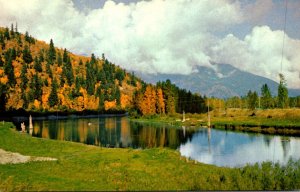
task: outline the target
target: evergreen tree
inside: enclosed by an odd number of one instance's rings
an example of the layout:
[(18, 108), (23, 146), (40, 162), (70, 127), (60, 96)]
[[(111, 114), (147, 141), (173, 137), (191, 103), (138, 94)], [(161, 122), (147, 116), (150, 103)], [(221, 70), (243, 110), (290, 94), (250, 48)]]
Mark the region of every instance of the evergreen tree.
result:
[(21, 38), (21, 36), (19, 34), (17, 37), (17, 42), (20, 47), (24, 46), (23, 45)]
[(58, 100), (57, 89), (57, 83), (56, 79), (54, 79), (51, 86), (51, 92), (48, 99), (49, 106), (52, 107), (58, 104)]
[(50, 43), (50, 44), (48, 52), (48, 60), (49, 64), (53, 64), (56, 58), (56, 52), (53, 41), (51, 38)]
[(70, 87), (73, 84), (74, 80), (73, 70), (72, 68), (71, 59), (69, 56), (66, 63), (64, 63), (64, 68), (63, 68), (65, 76), (66, 76), (67, 82), (69, 85)]
[(17, 55), (15, 48), (13, 47), (14, 48), (9, 48), (5, 53), (5, 59), (7, 62), (10, 58), (12, 61), (16, 59)]
[(249, 109), (254, 110), (256, 108), (258, 101), (258, 96), (255, 90), (253, 93), (250, 89), (247, 95), (248, 105), (248, 107)]
[(0, 41), (1, 49), (4, 50), (5, 48), (5, 41), (4, 41), (5, 39), (4, 35), (1, 31), (0, 33)]
[(62, 56), (60, 52), (58, 52), (57, 55), (57, 62), (58, 66), (61, 66), (63, 61), (62, 60)]
[(4, 37), (6, 40), (10, 40), (10, 35), (9, 30), (6, 26), (4, 33)]
[(34, 68), (36, 71), (37, 72), (42, 72), (42, 66), (37, 56), (34, 58)]
[(98, 107), (99, 111), (103, 111), (104, 107), (104, 95), (103, 90), (102, 92), (100, 87), (98, 87), (99, 89), (99, 94), (98, 92), (99, 98), (99, 102)]
[(6, 95), (7, 91), (7, 87), (4, 83), (3, 85), (0, 81), (0, 111), (5, 111), (5, 108), (7, 100), (7, 96)]
[(23, 51), (23, 61), (28, 64), (30, 64), (33, 60), (31, 53), (28, 46), (26, 44)]
[(39, 52), (39, 62), (41, 62), (41, 63), (45, 61), (44, 56), (43, 50), (44, 51), (42, 48)]
[(15, 25), (11, 24), (11, 27), (10, 34), (13, 39), (15, 34), (14, 31), (14, 26)]
[(65, 83), (64, 75), (61, 75), (60, 78), (60, 87), (63, 87)]
[(25, 32), (25, 37), (24, 38), (26, 42), (31, 43), (31, 39), (29, 35), (28, 31)]
[(121, 94), (120, 90), (118, 86), (116, 86), (115, 95), (115, 97), (117, 105), (118, 106), (122, 105), (121, 104)]
[(17, 22), (15, 28), (15, 33), (19, 35)]
[(2, 59), (2, 56), (0, 54), (0, 67), (3, 67), (4, 63)]
[(66, 63), (68, 59), (68, 53), (66, 49), (64, 49), (63, 56), (63, 62)]
[(14, 66), (13, 68), (11, 56), (8, 56), (10, 57), (6, 60), (6, 64), (4, 66), (4, 71), (5, 73), (8, 77), (8, 83), (10, 86), (14, 86), (16, 83), (14, 71)]
[(267, 84), (264, 84), (261, 89), (261, 105), (263, 109), (267, 109), (271, 107), (272, 107), (272, 96), (269, 88)]
[(89, 95), (93, 95), (95, 91), (96, 77), (95, 71), (93, 65), (92, 67), (91, 62), (87, 61), (86, 64), (86, 88)]
[(278, 107), (283, 108), (287, 108), (289, 104), (288, 91), (285, 78), (283, 75), (284, 74), (279, 74), (280, 80), (280, 82), (278, 88)]
[(43, 84), (39, 77), (38, 78), (38, 74), (37, 73), (33, 75), (33, 80), (32, 78), (31, 86), (30, 86), (33, 91), (34, 95), (33, 94), (34, 98), (34, 99), (41, 100), (42, 98), (42, 93), (43, 95), (42, 88)]
[(119, 81), (119, 85), (122, 85), (122, 81), (123, 81), (125, 77), (125, 73), (124, 70), (120, 69), (119, 68), (116, 72), (115, 76), (118, 81)]
[(50, 64), (51, 66), (51, 64), (48, 60), (46, 63), (46, 71), (50, 78), (54, 77), (53, 76), (51, 68)]
[(21, 98), (23, 101), (23, 107), (22, 105), (23, 109), (27, 109), (28, 107), (29, 102), (26, 96), (26, 92), (22, 92), (21, 94)]
[(76, 76), (75, 83), (75, 92), (78, 93), (79, 93), (81, 87), (80, 82), (80, 80), (78, 76)]
[(21, 86), (20, 84), (22, 91), (23, 93), (26, 89), (28, 81), (27, 74), (27, 65), (25, 62), (22, 67), (21, 74)]

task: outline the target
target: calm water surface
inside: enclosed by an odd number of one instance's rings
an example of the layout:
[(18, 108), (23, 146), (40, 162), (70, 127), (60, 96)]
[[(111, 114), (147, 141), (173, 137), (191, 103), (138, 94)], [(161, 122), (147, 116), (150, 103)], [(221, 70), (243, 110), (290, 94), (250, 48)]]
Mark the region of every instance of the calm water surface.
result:
[(253, 164), (257, 162), (270, 161), (286, 164), (289, 159), (300, 159), (300, 137), (295, 137), (273, 136), (268, 135), (244, 133), (203, 128), (187, 128), (183, 127), (179, 128), (167, 126), (168, 125), (149, 123), (139, 123), (129, 121), (127, 117), (111, 117), (107, 118), (76, 119), (72, 118), (65, 120), (55, 120), (33, 121), (33, 130), (30, 131), (32, 136), (59, 140), (63, 140), (77, 142), (104, 147), (120, 147), (143, 148), (166, 147), (179, 150), (182, 155), (201, 162), (221, 166), (237, 167), (245, 165), (248, 163)]

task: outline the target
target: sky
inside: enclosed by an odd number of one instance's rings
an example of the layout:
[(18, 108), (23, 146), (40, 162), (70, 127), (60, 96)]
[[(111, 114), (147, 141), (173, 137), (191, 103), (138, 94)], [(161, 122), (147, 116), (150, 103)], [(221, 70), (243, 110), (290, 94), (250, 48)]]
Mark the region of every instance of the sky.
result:
[(189, 74), (196, 72), (199, 66), (216, 67), (211, 63), (223, 63), (230, 64), (242, 70), (272, 79), (278, 82), (279, 78), (278, 74), (283, 72), (289, 88), (300, 88), (300, 0), (146, 0), (142, 1), (136, 0), (53, 0), (0, 0), (0, 26), (6, 26), (10, 27), (11, 23), (17, 23), (19, 32), (27, 31), (36, 38), (48, 42), (53, 39), (55, 46), (65, 48), (74, 53), (84, 55), (90, 55), (94, 53), (100, 58), (103, 52), (110, 61), (129, 70), (136, 70), (150, 73)]

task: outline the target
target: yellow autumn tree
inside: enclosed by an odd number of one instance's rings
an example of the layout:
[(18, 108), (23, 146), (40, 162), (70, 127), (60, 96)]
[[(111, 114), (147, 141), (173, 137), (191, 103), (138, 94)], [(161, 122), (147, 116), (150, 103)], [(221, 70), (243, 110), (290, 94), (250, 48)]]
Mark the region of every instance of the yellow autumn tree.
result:
[(163, 96), (163, 92), (161, 88), (158, 88), (157, 91), (157, 102), (156, 100), (157, 112), (159, 114), (165, 114), (165, 105)]

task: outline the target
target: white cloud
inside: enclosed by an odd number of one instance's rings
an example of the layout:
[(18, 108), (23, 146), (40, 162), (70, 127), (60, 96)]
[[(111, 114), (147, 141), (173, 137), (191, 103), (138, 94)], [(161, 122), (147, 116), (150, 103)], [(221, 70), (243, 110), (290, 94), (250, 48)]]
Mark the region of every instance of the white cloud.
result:
[[(193, 72), (198, 65), (210, 66), (210, 61), (232, 64), (239, 68), (277, 80), (279, 66), (278, 61), (281, 57), (280, 47), (282, 40), (282, 32), (272, 30), (266, 26), (253, 28), (253, 31), (242, 40), (230, 35), (223, 37), (215, 35), (226, 31), (233, 26), (241, 24), (250, 18), (242, 11), (250, 10), (249, 5), (245, 10), (238, 1), (226, 0), (213, 1), (209, 0), (161, 0), (141, 1), (129, 4), (119, 3), (110, 0), (105, 2), (104, 7), (82, 12), (76, 8), (71, 0), (62, 1), (58, 0), (48, 1), (30, 0), (0, 0), (0, 25), (4, 26), (17, 21), (21, 32), (27, 31), (34, 36), (48, 42), (52, 37), (56, 46), (65, 47), (74, 53), (90, 55), (92, 52), (99, 56), (103, 53), (113, 62), (130, 70), (140, 70), (154, 73), (158, 72), (165, 73), (180, 73), (187, 74)], [(286, 44), (284, 66), (284, 73), (287, 77), (289, 86), (300, 88), (299, 69), (299, 57), (296, 53), (300, 46), (299, 41), (286, 37)], [(259, 10), (260, 16), (270, 8)], [(272, 2), (268, 1), (268, 7), (272, 7)]]
[(300, 40), (296, 40), (289, 38), (286, 34), (285, 39), (285, 44), (282, 58), (283, 38), (283, 31), (273, 31), (267, 26), (263, 26), (259, 27), (254, 27), (251, 33), (242, 40), (239, 39), (230, 34), (219, 42), (211, 49), (214, 54), (213, 60), (217, 62), (222, 62), (229, 63), (244, 70), (278, 81), (279, 77), (278, 74), (281, 73), (281, 59), (282, 61), (282, 72), (285, 76), (290, 87), (300, 88), (300, 67), (299, 62)]

